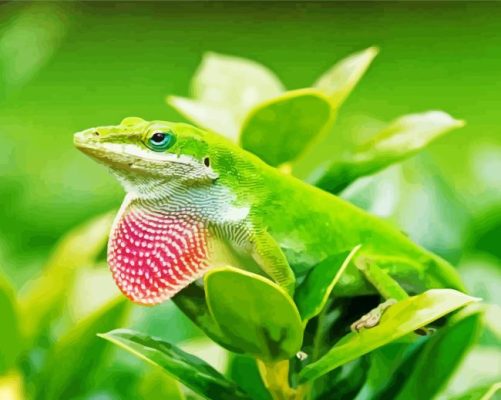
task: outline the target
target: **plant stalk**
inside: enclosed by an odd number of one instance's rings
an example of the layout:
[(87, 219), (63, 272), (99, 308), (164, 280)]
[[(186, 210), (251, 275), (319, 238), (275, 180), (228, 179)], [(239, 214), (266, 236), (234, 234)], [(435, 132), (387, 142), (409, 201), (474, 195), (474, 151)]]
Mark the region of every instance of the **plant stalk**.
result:
[(271, 394), (274, 400), (301, 400), (297, 393), (289, 384), (289, 361), (285, 360), (276, 362), (265, 362), (261, 360), (258, 360), (258, 365), (259, 371), (265, 385)]

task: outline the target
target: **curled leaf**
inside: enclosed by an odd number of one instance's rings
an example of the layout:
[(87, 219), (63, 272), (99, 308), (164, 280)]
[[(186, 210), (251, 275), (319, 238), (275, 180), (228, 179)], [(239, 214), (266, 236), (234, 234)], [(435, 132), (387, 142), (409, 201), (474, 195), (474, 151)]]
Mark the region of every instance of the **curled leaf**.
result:
[(312, 87), (320, 90), (326, 94), (329, 98), (333, 109), (338, 109), (354, 88), (366, 71), (375, 57), (378, 53), (377, 47), (371, 47), (360, 52), (355, 53), (343, 59), (337, 63), (322, 75)]
[(464, 122), (453, 118), (446, 113), (439, 111), (431, 111), (420, 114), (412, 114), (401, 117), (394, 121), (368, 141), (354, 148), (353, 151), (332, 162), (321, 174), (317, 174), (315, 185), (334, 193), (339, 192), (355, 180), (360, 177), (372, 174), (388, 166), (413, 155), (428, 145), (433, 141), (453, 129), (462, 127)]

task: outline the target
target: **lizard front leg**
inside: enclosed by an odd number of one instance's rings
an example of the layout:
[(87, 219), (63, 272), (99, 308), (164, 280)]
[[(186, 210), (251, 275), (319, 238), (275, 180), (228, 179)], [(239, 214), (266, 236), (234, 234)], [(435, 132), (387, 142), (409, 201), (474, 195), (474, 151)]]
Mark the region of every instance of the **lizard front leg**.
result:
[(295, 276), (286, 258), (278, 244), (272, 236), (268, 232), (263, 230), (263, 231), (254, 232), (252, 240), (252, 247), (251, 254), (253, 259), (266, 274), (270, 276), (273, 280), (287, 291), (291, 296), (294, 292), (295, 286)]

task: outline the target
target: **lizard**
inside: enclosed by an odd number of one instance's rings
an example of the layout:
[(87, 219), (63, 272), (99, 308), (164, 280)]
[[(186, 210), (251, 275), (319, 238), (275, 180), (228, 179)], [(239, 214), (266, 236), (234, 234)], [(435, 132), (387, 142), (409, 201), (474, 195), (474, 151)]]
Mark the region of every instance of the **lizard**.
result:
[(296, 285), (312, 268), (332, 256), (361, 244), (361, 248), (335, 287), (335, 295), (352, 297), (377, 292), (377, 283), (364, 277), (364, 268), (356, 268), (357, 260), (365, 264), (369, 260), (380, 270), (410, 293), (419, 293), (427, 289), (448, 287), (464, 291), (463, 285), (454, 267), (445, 260), (414, 243), (410, 238), (388, 222), (360, 209), (339, 197), (306, 183), (267, 164), (256, 156), (223, 137), (188, 124), (162, 121), (146, 121), (137, 117), (127, 117), (118, 125), (95, 127), (74, 134), (74, 143), (78, 149), (108, 167), (125, 189), (126, 195), (113, 224), (108, 244), (107, 259), (117, 287), (133, 302), (144, 305), (154, 305), (165, 301), (202, 276), (211, 267), (228, 265), (260, 274), (273, 280), (292, 295)]

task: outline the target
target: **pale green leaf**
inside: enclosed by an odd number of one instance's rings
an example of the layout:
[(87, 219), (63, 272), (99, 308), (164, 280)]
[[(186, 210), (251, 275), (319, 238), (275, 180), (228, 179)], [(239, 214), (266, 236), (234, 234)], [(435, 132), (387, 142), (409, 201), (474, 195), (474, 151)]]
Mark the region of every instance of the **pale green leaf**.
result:
[(474, 388), (465, 393), (461, 395), (450, 398), (450, 400), (498, 400), (501, 392), (501, 381), (490, 385), (483, 385), (479, 387)]
[(221, 330), (232, 342), (238, 348), (265, 361), (270, 361), (287, 359), (295, 355), (300, 349), (302, 341), (302, 324), (299, 313), (292, 300), (284, 290), (273, 282), (258, 275), (241, 270), (226, 268), (218, 268), (210, 270), (205, 276), (206, 296), (210, 311)]
[(439, 111), (430, 111), (419, 114), (412, 114), (401, 117), (394, 121), (368, 141), (354, 148), (353, 151), (332, 162), (323, 172), (317, 175), (315, 185), (331, 192), (338, 192), (360, 177), (372, 174), (388, 166), (413, 155), (427, 146), (433, 141), (450, 131), (463, 126), (464, 122), (453, 118), (446, 113)]
[(2, 92), (20, 88), (28, 82), (52, 57), (66, 35), (68, 18), (66, 7), (59, 4), (40, 2), (26, 5), (19, 10), (13, 18), (4, 19), (0, 39), (0, 65), (2, 72), (0, 76), (0, 88)]
[(251, 108), (264, 101), (279, 95), (284, 91), (282, 84), (272, 71), (258, 63), (247, 59), (210, 52), (205, 54), (199, 67), (192, 80), (192, 99), (188, 99), (177, 97), (168, 98), (168, 103), (179, 111), (190, 120), (205, 128), (213, 130), (237, 142), (241, 123)]
[(499, 381), (501, 374), (501, 349), (499, 340), (492, 345), (475, 345), (468, 353), (458, 369), (454, 374), (444, 391), (437, 396), (437, 400), (447, 400), (468, 392), (474, 388), (478, 388), (487, 386)]
[(123, 348), (135, 356), (149, 363), (159, 367), (188, 387), (205, 398), (216, 400), (227, 400), (250, 399), (237, 385), (226, 378), (204, 361), (188, 353), (165, 341), (132, 331), (123, 329), (118, 329), (99, 336)]
[(18, 309), (14, 288), (11, 285), (7, 278), (0, 274), (0, 319), (1, 323), (0, 334), (0, 376), (6, 373), (14, 367), (22, 349), (23, 345), (23, 338), (20, 331)]
[(34, 398), (38, 400), (45, 399), (65, 399), (74, 398), (85, 393), (99, 373), (104, 373), (101, 363), (105, 360), (106, 350), (111, 347), (97, 338), (95, 334), (113, 329), (123, 324), (130, 306), (129, 302), (121, 296), (99, 309), (77, 324), (61, 338), (57, 342), (50, 350), (36, 385), (37, 391)]
[(0, 399), (11, 400), (26, 400), (24, 383), (24, 376), (20, 371), (16, 370), (12, 370), (6, 374), (0, 374)]
[(399, 302), (387, 309), (378, 325), (372, 328), (349, 334), (340, 340), (330, 351), (317, 361), (305, 367), (299, 374), (302, 382), (313, 380), (346, 363), (382, 346), (413, 332), (417, 329), (425, 326), (439, 318), (461, 307), (478, 300), (462, 293), (451, 289), (433, 289), (426, 292)]
[(359, 148), (358, 151), (360, 159), (369, 158), (375, 158), (370, 154), (378, 154), (378, 157), (386, 156), (391, 157), (395, 156), (395, 153), (404, 153), (414, 152), (424, 147), (429, 143), (452, 129), (458, 128), (463, 126), (465, 122), (452, 118), (449, 114), (439, 111), (431, 111), (421, 114), (412, 114), (400, 117)]
[(230, 105), (236, 109), (245, 110), (260, 102), (278, 95), (285, 89), (274, 73), (264, 66), (254, 61), (238, 57), (219, 54), (212, 52), (208, 52), (204, 56), (198, 70), (193, 77), (192, 86), (193, 97), (211, 104)]
[(185, 117), (195, 124), (206, 129), (223, 135), (235, 141), (237, 140), (240, 129), (240, 120), (237, 119), (231, 109), (217, 105), (209, 104), (197, 99), (192, 99), (176, 96), (168, 96), (167, 102)]
[(79, 267), (93, 265), (106, 244), (114, 217), (112, 212), (98, 217), (72, 230), (61, 239), (43, 270), (42, 276), (29, 284), (21, 298), (20, 304), (25, 330), (29, 337), (33, 337), (40, 330), (42, 325), (49, 323), (57, 314), (72, 287), (76, 272)]
[(249, 113), (242, 126), (240, 141), (243, 148), (255, 154), (272, 166), (277, 166), (283, 163), (293, 161), (299, 157), (316, 140), (321, 136), (329, 122), (332, 114), (328, 100), (320, 91), (313, 89), (303, 89), (287, 92), (271, 100), (260, 104)]
[(378, 53), (377, 47), (371, 47), (360, 52), (355, 53), (343, 59), (337, 63), (321, 76), (313, 86), (326, 94), (329, 98), (333, 109), (338, 109), (354, 88), (366, 71), (375, 57)]
[(322, 262), (310, 271), (301, 285), (297, 288), (294, 299), (304, 323), (319, 314), (324, 307), (334, 287), (357, 251), (359, 250), (360, 246), (356, 246), (351, 252), (347, 251), (328, 258)]

